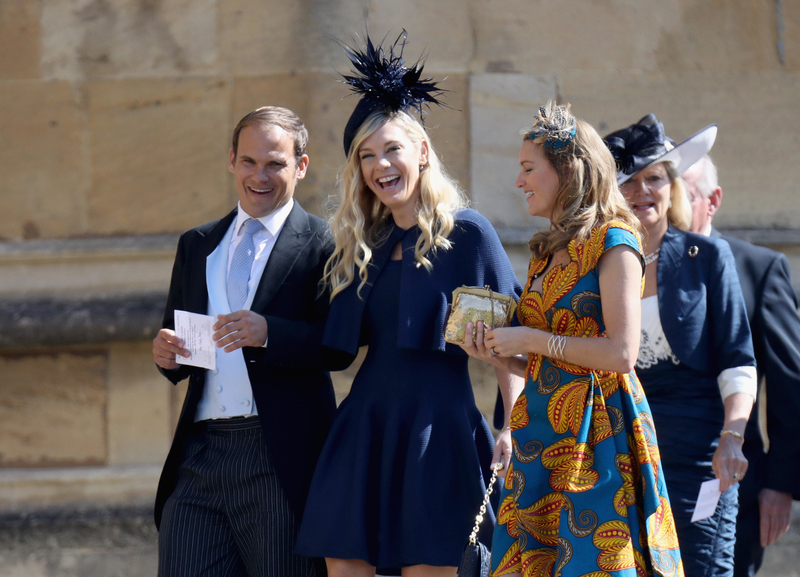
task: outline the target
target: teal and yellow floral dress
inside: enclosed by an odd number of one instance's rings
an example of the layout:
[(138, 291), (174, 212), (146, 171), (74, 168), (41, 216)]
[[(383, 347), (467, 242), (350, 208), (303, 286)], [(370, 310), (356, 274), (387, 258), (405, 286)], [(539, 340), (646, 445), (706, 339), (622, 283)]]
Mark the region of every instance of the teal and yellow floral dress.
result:
[[(643, 577), (649, 575), (683, 577), (683, 569), (650, 409), (635, 372), (624, 374), (594, 370), (536, 354), (529, 354), (525, 388), (513, 407), (511, 418), (513, 454), (501, 496), (492, 550), (492, 576), (521, 573), (526, 577)], [(522, 325), (570, 337), (598, 338), (604, 335), (597, 263), (605, 251), (622, 244), (643, 252), (636, 230), (618, 221), (595, 228), (587, 242), (572, 241), (568, 247), (570, 262), (564, 266), (555, 265), (543, 278), (542, 293), (530, 290), (531, 279), (547, 267), (545, 260), (531, 260), (527, 286), (519, 302), (518, 315)]]

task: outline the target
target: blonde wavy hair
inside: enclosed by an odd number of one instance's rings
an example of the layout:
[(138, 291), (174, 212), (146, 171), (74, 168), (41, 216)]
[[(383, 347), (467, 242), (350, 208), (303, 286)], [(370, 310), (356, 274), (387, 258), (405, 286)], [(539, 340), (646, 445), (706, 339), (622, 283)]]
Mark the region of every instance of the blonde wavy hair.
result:
[(681, 230), (686, 231), (690, 229), (692, 217), (692, 209), (687, 190), (683, 181), (675, 166), (672, 162), (665, 162), (664, 164), (671, 184), (670, 189), (670, 199), (671, 203), (667, 213), (669, 223)]
[(543, 259), (557, 251), (566, 248), (571, 240), (587, 241), (593, 229), (613, 220), (621, 221), (638, 230), (641, 225), (630, 209), (617, 184), (615, 160), (598, 133), (587, 123), (571, 116), (570, 105), (557, 105), (552, 101), (543, 107), (546, 118), (559, 118), (571, 124), (571, 118), (575, 120), (575, 134), (568, 143), (558, 148), (542, 145), (548, 141), (548, 135), (541, 130), (541, 114), (535, 117), (534, 126), (523, 131), (523, 138), (541, 146), (546, 157), (558, 175), (559, 185), (554, 205), (563, 207), (560, 215), (551, 221), (551, 226), (534, 234), (529, 244), (533, 257), (537, 259)]
[(410, 140), (419, 148), (424, 140), (428, 148), (427, 162), (421, 169), (419, 180), (420, 195), (417, 207), (417, 224), (421, 232), (416, 242), (414, 257), (418, 266), (431, 270), (433, 266), (428, 257), (437, 251), (452, 248), (448, 238), (454, 227), (454, 211), (468, 204), (465, 196), (454, 180), (448, 175), (435, 153), (429, 137), (423, 126), (412, 116), (403, 111), (378, 110), (369, 115), (356, 133), (339, 182), (340, 202), (331, 219), (331, 230), (335, 245), (334, 251), (325, 266), (323, 280), (330, 287), (331, 299), (354, 282), (357, 267), (359, 280), (358, 295), (368, 279), (368, 267), (375, 249), (385, 242), (389, 231), (384, 225), (391, 212), (366, 185), (361, 171), (359, 150), (364, 141), (386, 123), (393, 122), (404, 129)]

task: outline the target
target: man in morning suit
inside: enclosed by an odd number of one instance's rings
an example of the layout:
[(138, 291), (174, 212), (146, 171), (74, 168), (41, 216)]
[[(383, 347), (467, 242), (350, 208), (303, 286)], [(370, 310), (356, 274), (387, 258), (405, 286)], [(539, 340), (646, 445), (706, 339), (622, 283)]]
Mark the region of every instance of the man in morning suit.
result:
[[(765, 547), (774, 542), (789, 529), (793, 499), (800, 499), (800, 354), (800, 318), (797, 313), (798, 301), (791, 284), (788, 262), (783, 254), (733, 238), (723, 237), (729, 244), (735, 258), (753, 337), (760, 387), (765, 387), (766, 408), (759, 406), (765, 398), (762, 391), (747, 425), (743, 450), (749, 464), (747, 473), (740, 483), (735, 552), (735, 577), (752, 577), (761, 567)], [(693, 214), (692, 231), (705, 235), (721, 236), (712, 226), (712, 220), (722, 201), (722, 190), (718, 185), (716, 167), (706, 155), (683, 175), (692, 204)], [(762, 440), (758, 420), (758, 413), (766, 414), (766, 442)]]
[[(328, 306), (328, 294), (320, 293), (319, 282), (331, 248), (326, 222), (305, 212), (293, 198), (296, 183), (305, 176), (309, 160), (305, 152), (308, 134), (301, 120), (287, 108), (262, 107), (246, 115), (234, 130), (228, 165), (239, 196), (238, 207), (222, 219), (199, 226), (180, 236), (163, 325), (154, 341), (154, 359), (160, 370), (173, 384), (189, 377), (189, 386), (172, 445), (160, 479), (155, 506), (155, 519), (159, 532), (159, 577), (219, 576), (286, 577), (315, 575), (322, 562), (293, 554), (294, 545), (314, 467), (335, 411), (335, 399), (320, 343)], [(176, 355), (190, 356), (174, 330), (174, 310), (215, 316), (216, 371), (176, 363)]]

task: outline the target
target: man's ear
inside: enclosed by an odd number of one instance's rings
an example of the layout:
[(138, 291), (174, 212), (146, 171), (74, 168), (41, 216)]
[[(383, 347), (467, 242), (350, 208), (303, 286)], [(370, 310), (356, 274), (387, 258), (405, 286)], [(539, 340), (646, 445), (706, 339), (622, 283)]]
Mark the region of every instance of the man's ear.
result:
[(228, 168), (229, 172), (233, 173), (235, 170), (235, 166), (236, 156), (232, 147), (229, 152), (229, 161)]
[(309, 164), (309, 159), (308, 155), (304, 154), (298, 161), (297, 159), (296, 176), (297, 180), (300, 180), (304, 178)]
[(721, 206), (723, 193), (721, 187), (717, 186), (715, 190), (712, 191), (709, 197), (709, 204), (708, 211), (710, 217), (713, 217), (717, 211)]

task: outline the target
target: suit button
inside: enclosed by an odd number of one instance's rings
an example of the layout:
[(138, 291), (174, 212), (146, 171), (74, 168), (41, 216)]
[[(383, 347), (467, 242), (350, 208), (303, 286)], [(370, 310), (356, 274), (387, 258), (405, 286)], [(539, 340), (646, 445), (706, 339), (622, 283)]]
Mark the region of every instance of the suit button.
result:
[(221, 412), (225, 412), (225, 407), (223, 406), (219, 406), (219, 411)]
[(214, 375), (218, 375), (220, 370), (216, 369), (212, 371)]
[(242, 404), (247, 407), (248, 406), (250, 406), (250, 401), (248, 400), (244, 400)]
[(217, 386), (216, 389), (217, 393), (221, 393), (223, 389), (222, 386)]

